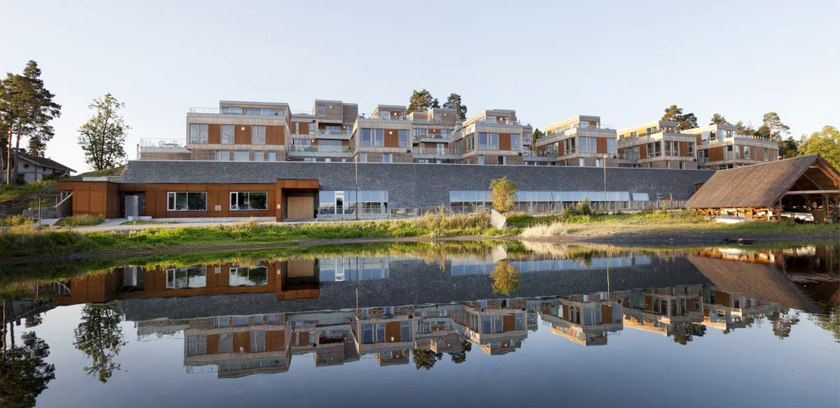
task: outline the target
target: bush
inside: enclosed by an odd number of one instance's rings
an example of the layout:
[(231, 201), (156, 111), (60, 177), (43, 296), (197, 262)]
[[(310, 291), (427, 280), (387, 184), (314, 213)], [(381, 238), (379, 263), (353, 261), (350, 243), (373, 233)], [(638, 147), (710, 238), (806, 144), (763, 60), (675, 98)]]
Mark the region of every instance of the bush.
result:
[(85, 214), (80, 214), (69, 217), (63, 218), (55, 225), (64, 226), (69, 226), (73, 227), (80, 226), (89, 226), (101, 224), (105, 220), (104, 217)]
[(0, 219), (0, 226), (7, 227), (11, 227), (20, 226), (32, 223), (34, 223), (34, 219), (26, 218), (20, 215), (14, 215), (4, 219)]
[(526, 229), (522, 232), (521, 236), (529, 238), (553, 237), (567, 234), (567, 230), (562, 223), (553, 223), (549, 225), (539, 225), (531, 227)]

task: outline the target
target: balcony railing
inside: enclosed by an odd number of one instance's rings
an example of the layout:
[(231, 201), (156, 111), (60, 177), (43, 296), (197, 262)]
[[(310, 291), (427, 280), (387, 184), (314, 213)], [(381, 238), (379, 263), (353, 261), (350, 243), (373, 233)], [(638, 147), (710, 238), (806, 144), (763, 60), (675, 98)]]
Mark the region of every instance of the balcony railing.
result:
[(352, 131), (348, 130), (328, 130), (318, 131), (318, 137), (327, 138), (340, 138), (345, 139), (350, 137)]
[(414, 155), (449, 156), (460, 156), (462, 153), (460, 149), (452, 148), (434, 148), (419, 146), (421, 147), (415, 147), (413, 151)]
[(319, 145), (318, 145), (290, 145), (289, 152), (312, 153), (352, 153), (352, 148), (348, 146)]
[(213, 108), (191, 107), (189, 109), (189, 113), (200, 114), (225, 115), (247, 116), (280, 117), (285, 117), (285, 110), (278, 108), (248, 108), (236, 110), (232, 110), (228, 108)]
[(553, 151), (543, 151), (527, 150), (523, 150), (522, 153), (525, 158), (557, 158), (557, 152)]
[(394, 116), (390, 116), (386, 118), (383, 118), (378, 115), (374, 115), (370, 113), (361, 113), (358, 118), (373, 120), (388, 120), (393, 121), (408, 120), (407, 116), (406, 115)]
[(142, 148), (146, 147), (163, 148), (186, 148), (186, 142), (182, 139), (173, 139), (151, 138), (144, 138), (140, 140), (140, 147)]

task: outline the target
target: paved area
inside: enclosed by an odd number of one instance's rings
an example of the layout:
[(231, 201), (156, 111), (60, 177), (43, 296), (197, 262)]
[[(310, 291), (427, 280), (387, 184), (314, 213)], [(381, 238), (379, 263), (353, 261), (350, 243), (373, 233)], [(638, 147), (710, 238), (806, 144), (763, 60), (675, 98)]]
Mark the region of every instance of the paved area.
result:
[[(251, 218), (245, 218), (237, 219), (227, 218), (225, 219), (195, 219), (188, 222), (180, 221), (174, 222), (163, 220), (153, 220), (148, 223), (143, 224), (123, 225), (128, 219), (111, 219), (107, 220), (101, 224), (93, 226), (73, 227), (66, 228), (79, 232), (131, 231), (151, 229), (179, 228), (186, 227), (207, 227), (225, 225), (233, 225), (252, 222)], [(282, 225), (299, 225), (319, 222), (319, 221), (290, 221), (283, 222)], [(261, 225), (280, 225), (275, 221), (270, 221), (257, 219), (256, 222)], [(371, 220), (345, 220), (341, 222), (365, 222)], [(321, 221), (321, 223), (339, 221)]]

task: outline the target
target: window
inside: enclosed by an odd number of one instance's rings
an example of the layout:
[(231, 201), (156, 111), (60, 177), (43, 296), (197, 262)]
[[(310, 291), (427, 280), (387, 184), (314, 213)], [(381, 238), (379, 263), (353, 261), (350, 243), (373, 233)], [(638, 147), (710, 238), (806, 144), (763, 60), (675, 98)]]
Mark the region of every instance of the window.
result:
[(679, 142), (675, 141), (664, 141), (665, 147), (665, 156), (678, 156), (679, 154)]
[(597, 153), (597, 139), (593, 137), (579, 137), (580, 149), (580, 153)]
[(511, 150), (516, 151), (522, 150), (521, 149), (521, 134), (517, 133), (513, 133), (510, 135), (511, 145)]
[(253, 155), (253, 161), (260, 162), (264, 161), (265, 157), (265, 152), (263, 151), (255, 151)]
[(238, 151), (234, 151), (234, 161), (250, 161), (250, 151), (244, 150), (246, 151), (242, 151), (236, 150)]
[(269, 156), (268, 160), (271, 161), (276, 161), (276, 152), (274, 151), (269, 151)]
[(660, 142), (653, 142), (647, 144), (647, 157), (649, 158), (662, 156), (662, 146)]
[(603, 166), (602, 159), (600, 158), (596, 158), (596, 167), (601, 167)]
[(222, 333), (219, 338), (220, 344), (220, 353), (233, 353), (233, 333)]
[(498, 141), (499, 137), (498, 133), (488, 133), (480, 132), (478, 135), (478, 150), (498, 150)]
[(258, 331), (251, 331), (251, 353), (266, 352), (266, 333), (262, 329)]
[(234, 125), (221, 125), (221, 144), (234, 144)]
[(267, 210), (267, 192), (230, 192), (230, 210)]
[(317, 116), (321, 117), (325, 116), (326, 110), (326, 105), (317, 105), (316, 110), (316, 112)]
[(251, 143), (258, 145), (264, 145), (266, 142), (266, 130), (265, 126), (259, 126), (255, 125), (251, 127)]
[(484, 156), (482, 155), (478, 155), (477, 158), (477, 164), (482, 165), (484, 164)]
[(206, 211), (206, 207), (207, 201), (206, 196), (206, 192), (167, 192), (167, 203), (168, 201), (167, 210), (170, 211)]
[(208, 139), (208, 124), (190, 124), (189, 143), (194, 144), (207, 144), (209, 140)]
[(383, 158), (382, 162), (385, 163), (392, 163), (393, 161), (392, 154), (388, 153), (384, 153), (386, 154), (383, 154)]
[(399, 147), (402, 148), (409, 148), (410, 144), (409, 131), (405, 129), (401, 129), (398, 131), (399, 139)]
[(206, 286), (206, 268), (202, 267), (187, 267), (183, 268), (171, 268), (166, 270), (166, 289), (202, 288)]
[(751, 158), (750, 150), (750, 146), (743, 146), (743, 158), (746, 160), (750, 160)]
[(363, 163), (367, 163), (367, 153), (360, 153), (359, 156), (359, 162)]
[(403, 342), (412, 341), (411, 327), (410, 326), (411, 322), (407, 320), (406, 321), (402, 321), (400, 322), (401, 340)]
[(607, 153), (611, 155), (615, 155), (617, 151), (616, 148), (616, 140), (614, 139), (607, 139)]
[(267, 285), (267, 266), (259, 266), (257, 267), (231, 267), (229, 270), (229, 286), (262, 286)]
[(576, 152), (575, 139), (574, 137), (567, 139), (564, 140), (564, 149), (565, 155), (573, 154)]
[(585, 159), (581, 157), (581, 158), (578, 159), (578, 163), (579, 167), (585, 167)]
[(215, 153), (215, 160), (220, 161), (230, 161), (230, 151), (224, 150), (216, 150)]
[(206, 355), (207, 353), (207, 347), (206, 336), (202, 335), (191, 335), (187, 337), (187, 356)]

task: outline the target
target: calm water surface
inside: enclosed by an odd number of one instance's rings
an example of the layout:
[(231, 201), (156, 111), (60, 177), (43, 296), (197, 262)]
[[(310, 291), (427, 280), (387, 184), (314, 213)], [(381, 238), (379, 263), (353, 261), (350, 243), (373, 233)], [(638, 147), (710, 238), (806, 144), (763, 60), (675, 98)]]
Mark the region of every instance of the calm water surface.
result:
[(22, 266), (6, 269), (2, 292), (5, 317), (0, 406), (79, 407), (217, 406), (512, 406), (516, 405), (702, 407), (719, 405), (773, 407), (839, 407), (840, 397), (840, 247), (828, 244), (766, 249), (744, 247), (673, 250), (634, 250), (525, 243), (467, 243), (377, 246), (317, 249), (293, 256), (269, 252), (190, 255), (175, 259), (120, 260), (115, 264)]

